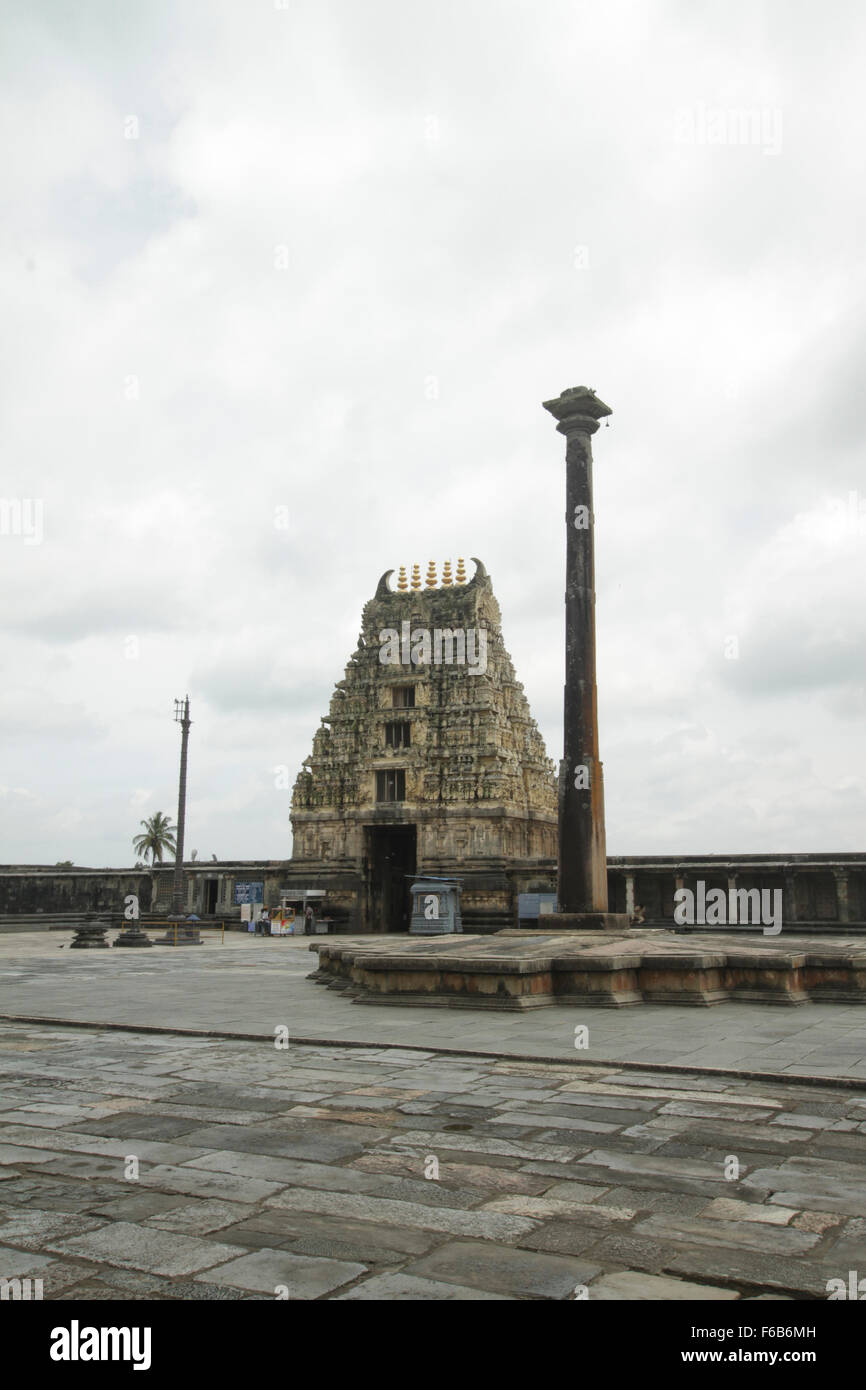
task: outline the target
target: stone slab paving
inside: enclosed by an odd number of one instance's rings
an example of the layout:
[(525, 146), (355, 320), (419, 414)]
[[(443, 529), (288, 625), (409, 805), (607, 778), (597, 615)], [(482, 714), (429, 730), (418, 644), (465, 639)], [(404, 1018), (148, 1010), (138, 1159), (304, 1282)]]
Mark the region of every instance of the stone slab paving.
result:
[(866, 1095), (849, 1085), (655, 1070), (438, 1054), (429, 1048), (275, 1044), (273, 1036), (247, 1041), (4, 1022), (0, 1029), (0, 1129), (0, 1278), (40, 1278), (48, 1300), (571, 1300), (735, 1301), (759, 1298), (826, 1299), (828, 1282), (866, 1268)]
[[(788, 1009), (741, 1002), (722, 1003), (710, 1009), (644, 1003), (618, 1010), (564, 1006), (509, 1015), (442, 1008), (352, 1004), (344, 995), (308, 981), (318, 962), (306, 938), (261, 939), (244, 933), (227, 933), (224, 946), (210, 940), (198, 948), (155, 947), (147, 951), (69, 952), (70, 933), (0, 933), (0, 1015), (109, 1023), (134, 1028), (157, 1027), (273, 1038), (275, 1027), (287, 1028), (291, 1037), (424, 1048), (575, 1060), (575, 1028), (588, 1028), (582, 1060), (848, 1078), (866, 1087), (866, 1016), (861, 1006), (815, 1003)], [(152, 1098), (165, 1081), (142, 1068), (130, 1073), (120, 1062), (112, 1069), (118, 1084), (110, 1098)], [(219, 1076), (214, 1074), (193, 1103), (220, 1110)], [(250, 1094), (245, 1110), (267, 1109), (262, 1095)], [(314, 1090), (305, 1099), (316, 1104)]]

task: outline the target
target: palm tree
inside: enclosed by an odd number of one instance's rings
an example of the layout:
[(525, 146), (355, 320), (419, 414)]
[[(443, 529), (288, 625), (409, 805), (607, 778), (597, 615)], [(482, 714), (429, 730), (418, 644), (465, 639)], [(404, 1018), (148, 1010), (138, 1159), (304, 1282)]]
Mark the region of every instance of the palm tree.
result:
[(133, 849), (142, 856), (151, 853), (151, 868), (157, 861), (162, 862), (164, 849), (167, 849), (176, 854), (175, 828), (161, 812), (156, 812), (149, 818), (140, 822), (146, 832), (133, 838)]
[(153, 875), (153, 869), (156, 862), (162, 862), (164, 849), (176, 854), (176, 844), (175, 837), (176, 829), (161, 812), (156, 812), (149, 818), (140, 822), (145, 832), (133, 838), (133, 847), (135, 852), (143, 857), (150, 853), (151, 910), (155, 908), (155, 887)]

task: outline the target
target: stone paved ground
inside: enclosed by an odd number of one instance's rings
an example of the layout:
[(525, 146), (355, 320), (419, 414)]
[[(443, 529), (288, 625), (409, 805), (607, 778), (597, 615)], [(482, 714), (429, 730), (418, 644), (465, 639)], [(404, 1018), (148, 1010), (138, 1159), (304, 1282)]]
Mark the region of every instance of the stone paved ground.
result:
[(812, 1003), (790, 1008), (729, 1002), (709, 1009), (645, 1004), (623, 1009), (544, 1008), (521, 1014), (490, 1013), (461, 1009), (352, 1004), (340, 993), (309, 983), (306, 977), (318, 964), (305, 938), (264, 940), (240, 933), (227, 934), (224, 947), (212, 939), (200, 947), (70, 952), (71, 933), (0, 934), (0, 1014), (237, 1032), (268, 1038), (279, 1023), (287, 1025), (294, 1036), (328, 1040), (344, 1040), (574, 1059), (574, 1026), (589, 1025), (587, 1059), (847, 1078), (866, 1086), (866, 1009), (862, 1006)]
[[(866, 1199), (863, 1182), (866, 1092), (827, 1085), (577, 1065), (443, 1056), (402, 1046), (354, 1048), (247, 1042), (7, 1023), (0, 1025), (0, 1278), (42, 1278), (46, 1299), (274, 1299), (277, 1289), (299, 1299), (569, 1299), (584, 1285), (590, 1299), (826, 1298), (826, 1281), (866, 1268)], [(161, 972), (152, 952), (137, 956), (140, 987)], [(90, 956), (78, 967), (86, 973), (99, 969)]]

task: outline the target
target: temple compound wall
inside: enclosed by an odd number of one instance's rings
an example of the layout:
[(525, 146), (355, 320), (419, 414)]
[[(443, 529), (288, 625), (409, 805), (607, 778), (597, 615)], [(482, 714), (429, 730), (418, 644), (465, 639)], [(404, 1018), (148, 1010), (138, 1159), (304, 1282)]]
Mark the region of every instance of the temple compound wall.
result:
[[(640, 913), (646, 926), (674, 927), (674, 895), (678, 887), (694, 888), (701, 879), (710, 888), (782, 891), (783, 931), (813, 934), (817, 931), (866, 933), (866, 853), (820, 853), (683, 856), (608, 856), (607, 865), (610, 905), (616, 912)], [(170, 911), (173, 864), (151, 870), (76, 868), (30, 865), (0, 865), (0, 931), (17, 922), (26, 927), (59, 925), (65, 917), (91, 911), (119, 915), (126, 893), (137, 893), (144, 915), (167, 916)], [(283, 890), (318, 886), (296, 876), (294, 864), (286, 860), (186, 862), (184, 912), (197, 912), (202, 918), (240, 924), (241, 909), (235, 901), (236, 884), (260, 883), (263, 903), (278, 908)], [(511, 865), (490, 874), (490, 891), (475, 879), (475, 930), (488, 930), (481, 914), (500, 901), (502, 891), (554, 896), (556, 887), (556, 860), (552, 857), (520, 868)], [(336, 927), (348, 931), (354, 899), (352, 888), (340, 888), (340, 874), (324, 870), (314, 876), (324, 885), (333, 883)], [(519, 899), (515, 894), (512, 918), (499, 926), (517, 927)], [(545, 927), (544, 916), (520, 921), (526, 928)]]

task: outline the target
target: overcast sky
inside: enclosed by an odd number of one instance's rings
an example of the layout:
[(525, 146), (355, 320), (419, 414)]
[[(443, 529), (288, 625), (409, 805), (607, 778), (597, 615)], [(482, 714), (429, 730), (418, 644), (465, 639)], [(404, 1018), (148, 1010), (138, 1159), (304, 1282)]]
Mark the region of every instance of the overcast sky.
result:
[(358, 635), (361, 610), (386, 568), (477, 554), (487, 566), (502, 609), (504, 637), (552, 758), (561, 757), (565, 441), (540, 403), (572, 385), (592, 386), (614, 411), (594, 439), (600, 730), (610, 854), (862, 850), (866, 820), (866, 461), (864, 187), (866, 12), (857, 1), (541, 0), (147, 0), (6, 0), (2, 50), (2, 425), (0, 861), (128, 865), (140, 819), (159, 809), (175, 819), (179, 738), (171, 701), (189, 690), (192, 706), (187, 846), (204, 858), (286, 858), (291, 846), (285, 773), (292, 783)]

